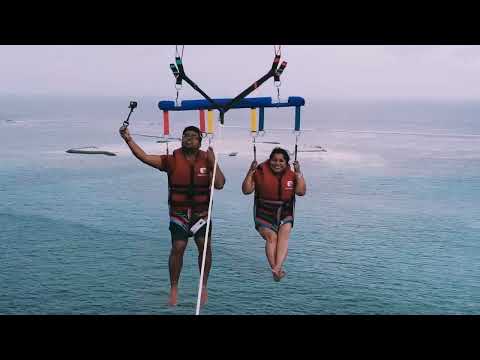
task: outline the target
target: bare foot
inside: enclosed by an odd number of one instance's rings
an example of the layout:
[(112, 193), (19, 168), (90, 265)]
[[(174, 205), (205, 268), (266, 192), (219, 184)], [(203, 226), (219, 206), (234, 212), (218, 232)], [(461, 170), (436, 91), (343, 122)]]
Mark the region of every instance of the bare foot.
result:
[(280, 270), (279, 273), (279, 278), (281, 279), (286, 276), (286, 272), (282, 270)]
[(279, 282), (281, 278), (279, 273), (278, 270), (276, 270), (272, 269), (272, 273), (274, 281)]
[(171, 290), (168, 303), (169, 306), (176, 306), (177, 304), (177, 295), (178, 289), (176, 287), (172, 287)]
[(207, 303), (208, 299), (208, 292), (206, 287), (204, 287), (202, 288), (201, 301), (201, 306), (205, 305)]

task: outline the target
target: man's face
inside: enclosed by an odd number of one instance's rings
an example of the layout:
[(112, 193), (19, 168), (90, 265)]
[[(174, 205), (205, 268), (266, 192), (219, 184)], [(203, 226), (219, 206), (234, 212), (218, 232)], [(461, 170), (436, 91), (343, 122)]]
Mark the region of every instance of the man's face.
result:
[(201, 144), (199, 134), (194, 131), (190, 131), (190, 130), (185, 132), (182, 136), (182, 147), (186, 149), (193, 150), (197, 150), (200, 148)]

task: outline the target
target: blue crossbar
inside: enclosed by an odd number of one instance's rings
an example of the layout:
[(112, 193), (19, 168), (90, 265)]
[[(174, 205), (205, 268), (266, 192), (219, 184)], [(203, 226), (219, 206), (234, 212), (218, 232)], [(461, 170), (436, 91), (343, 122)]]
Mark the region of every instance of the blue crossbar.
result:
[[(272, 97), (259, 97), (255, 98), (246, 98), (241, 100), (231, 108), (254, 108), (277, 107), (297, 107), (305, 105), (305, 100), (301, 97), (289, 97), (287, 102), (272, 103)], [(209, 100), (185, 100), (181, 102), (181, 106), (175, 106), (175, 101), (160, 101), (158, 105), (161, 110), (166, 111), (176, 111), (199, 110), (206, 110), (217, 109)], [(233, 99), (212, 99), (221, 106), (228, 104)]]

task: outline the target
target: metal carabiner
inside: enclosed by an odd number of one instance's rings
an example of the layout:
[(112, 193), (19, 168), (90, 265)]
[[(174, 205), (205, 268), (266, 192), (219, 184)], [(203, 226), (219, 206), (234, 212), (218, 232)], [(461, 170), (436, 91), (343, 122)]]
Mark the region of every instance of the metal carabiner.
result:
[(176, 107), (180, 106), (178, 104), (179, 93), (179, 90), (177, 89), (176, 94), (175, 105)]

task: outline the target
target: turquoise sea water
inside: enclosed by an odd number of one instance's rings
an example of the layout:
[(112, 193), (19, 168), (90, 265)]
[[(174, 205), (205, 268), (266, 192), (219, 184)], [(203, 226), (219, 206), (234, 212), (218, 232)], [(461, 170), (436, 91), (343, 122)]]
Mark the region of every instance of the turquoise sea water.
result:
[[(209, 302), (201, 314), (480, 314), (480, 306), (480, 105), (472, 102), (422, 102), (404, 101), (360, 102), (308, 101), (307, 106), (303, 111), (303, 125), (307, 130), (299, 138), (301, 151), (322, 145), (328, 152), (299, 152), (299, 159), (307, 181), (308, 195), (297, 200), (295, 225), (285, 266), (288, 275), (279, 283), (273, 282), (264, 253), (264, 243), (252, 226), (252, 198), (240, 194), (241, 181), (253, 157), (248, 129), (224, 128), (212, 142), (228, 182), (223, 191), (215, 191), (213, 217), (213, 265), (209, 285)], [(0, 284), (0, 314), (194, 314), (199, 276), (196, 262), (197, 250), (192, 241), (187, 249), (180, 284), (180, 304), (175, 308), (166, 307), (169, 285), (167, 264), (170, 245), (167, 211), (167, 183), (165, 175), (135, 160), (118, 135), (118, 128), (126, 117), (129, 98), (4, 97), (0, 97)], [(160, 135), (161, 115), (154, 98), (138, 99), (139, 107), (133, 115), (130, 128), (133, 133)], [(295, 138), (289, 131), (272, 131), (293, 126), (293, 110), (267, 110), (265, 140), (278, 141), (292, 151)], [(83, 146), (94, 146), (119, 153), (115, 156), (66, 154), (65, 149)], [(196, 113), (176, 113), (171, 120), (175, 136), (188, 124), (198, 124)], [(149, 153), (165, 153), (165, 146), (149, 137), (134, 137)], [(249, 112), (233, 111), (226, 124), (249, 127)], [(258, 144), (258, 157), (266, 157), (273, 145)], [(239, 153), (234, 157), (227, 156), (232, 150)]]

